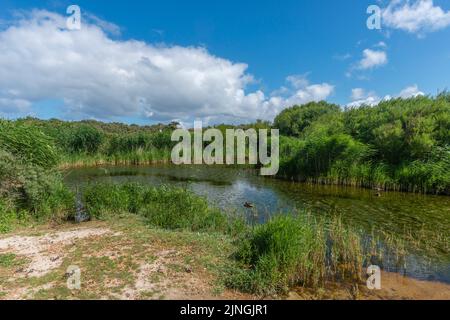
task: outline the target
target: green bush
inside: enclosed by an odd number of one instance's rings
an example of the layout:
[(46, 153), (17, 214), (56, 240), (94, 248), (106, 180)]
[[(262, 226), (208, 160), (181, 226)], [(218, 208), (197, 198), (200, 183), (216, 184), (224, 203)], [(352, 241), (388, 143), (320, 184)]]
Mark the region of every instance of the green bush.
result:
[(101, 145), (103, 140), (103, 135), (99, 130), (94, 127), (87, 125), (81, 125), (73, 130), (70, 137), (68, 139), (68, 146), (72, 153), (79, 153), (94, 154), (99, 151)]
[(275, 119), (274, 128), (279, 128), (281, 133), (290, 137), (282, 137), (280, 143), (280, 167), (279, 176), (286, 178), (316, 183), (341, 184), (419, 192), (450, 194), (450, 186), (446, 172), (450, 161), (450, 152), (441, 153), (439, 157), (433, 156), (439, 150), (448, 150), (450, 142), (450, 94), (443, 93), (435, 97), (419, 97), (407, 99), (394, 99), (383, 101), (378, 106), (365, 106), (340, 111), (324, 103), (312, 103), (286, 109)]
[(238, 239), (236, 258), (241, 267), (228, 275), (227, 283), (230, 287), (253, 293), (270, 295), (278, 293), (284, 293), (291, 287), (296, 285), (312, 287), (322, 286), (326, 280), (348, 279), (356, 283), (361, 279), (361, 272), (363, 257), (360, 245), (360, 239), (357, 233), (343, 228), (342, 224), (334, 221), (330, 224), (319, 222), (306, 215), (296, 216), (288, 215), (286, 216), (277, 216), (265, 224), (256, 226)]
[(93, 217), (102, 218), (108, 215), (129, 212), (143, 216), (147, 221), (151, 225), (167, 229), (185, 229), (195, 231), (204, 231), (208, 230), (217, 231), (223, 231), (227, 230), (227, 219), (219, 210), (210, 208), (205, 200), (189, 191), (184, 189), (163, 186), (158, 188), (131, 183), (120, 185), (96, 184), (86, 188), (84, 192), (84, 202), (87, 210)]
[(58, 218), (68, 216), (74, 209), (74, 196), (63, 183), (60, 174), (56, 171), (44, 168), (34, 165), (25, 164), (16, 160), (12, 154), (0, 149), (0, 197), (8, 200), (13, 206), (15, 211), (20, 211), (24, 210), (34, 217), (39, 218), (47, 217)]
[(6, 200), (0, 197), (0, 234), (5, 233), (11, 231), (12, 227), (16, 220), (16, 215), (12, 205)]
[(125, 212), (132, 211), (129, 204), (130, 196), (133, 197), (134, 201), (139, 201), (139, 194), (131, 194), (127, 189), (122, 186), (114, 184), (94, 184), (85, 188), (83, 192), (83, 202), (90, 215), (95, 218), (101, 218), (110, 215), (119, 214)]
[(274, 119), (274, 127), (280, 130), (280, 134), (291, 136), (300, 137), (305, 129), (307, 128), (320, 117), (328, 113), (336, 113), (340, 111), (339, 106), (322, 101), (320, 102), (311, 102), (301, 106), (294, 106), (283, 111)]
[(224, 230), (226, 227), (226, 218), (219, 210), (210, 208), (205, 199), (197, 196), (191, 192), (185, 189), (175, 188), (164, 186), (160, 188), (152, 188), (147, 190), (143, 195), (143, 199), (145, 206), (139, 210), (139, 214), (145, 216), (151, 224), (157, 226), (168, 229), (187, 229), (195, 231), (202, 230)]

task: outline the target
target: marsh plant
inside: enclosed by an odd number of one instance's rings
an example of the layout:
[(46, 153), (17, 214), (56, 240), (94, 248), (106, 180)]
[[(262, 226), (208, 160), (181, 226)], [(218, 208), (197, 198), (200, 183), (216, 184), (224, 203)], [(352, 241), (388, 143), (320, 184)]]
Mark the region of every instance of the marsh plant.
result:
[(52, 139), (44, 134), (36, 128), (23, 124), (14, 124), (3, 120), (0, 124), (0, 231), (5, 232), (10, 230), (12, 224), (29, 219), (64, 219), (74, 210), (74, 197), (72, 193), (63, 183), (61, 175), (55, 168), (58, 161), (57, 152)]
[[(182, 164), (211, 165), (224, 165), (222, 164), (232, 165), (236, 164), (241, 165), (249, 164), (253, 165), (262, 164), (260, 171), (263, 176), (277, 175), (279, 168), (279, 129), (270, 129), (270, 143), (267, 129), (258, 129), (250, 128), (246, 130), (238, 129), (225, 129), (226, 135), (225, 140), (221, 130), (215, 128), (211, 128), (204, 131), (201, 120), (194, 123), (194, 134), (192, 138), (190, 131), (186, 129), (177, 129), (172, 134), (172, 141), (180, 142), (173, 148), (171, 157), (172, 163), (178, 165)], [(203, 149), (204, 142), (210, 143)]]

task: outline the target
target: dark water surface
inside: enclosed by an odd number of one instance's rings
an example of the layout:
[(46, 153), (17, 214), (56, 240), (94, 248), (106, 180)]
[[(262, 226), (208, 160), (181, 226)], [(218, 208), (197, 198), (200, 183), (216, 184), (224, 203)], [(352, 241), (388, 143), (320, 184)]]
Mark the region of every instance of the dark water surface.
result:
[[(72, 187), (81, 190), (86, 183), (97, 182), (111, 182), (116, 183), (132, 181), (155, 185), (165, 184), (189, 188), (198, 194), (206, 197), (211, 204), (229, 211), (242, 211), (250, 216), (257, 210), (259, 222), (264, 222), (270, 215), (277, 214), (295, 209), (309, 209), (315, 216), (327, 216), (338, 215), (345, 223), (362, 230), (369, 236), (383, 231), (404, 240), (406, 246), (414, 247), (400, 265), (385, 263), (384, 268), (422, 279), (443, 281), (450, 284), (450, 255), (449, 250), (450, 220), (450, 197), (391, 192), (383, 192), (378, 196), (377, 191), (350, 187), (330, 186), (317, 186), (260, 177), (255, 171), (211, 166), (192, 166), (178, 167), (167, 165), (155, 166), (124, 166), (71, 169), (65, 173), (65, 181)], [(246, 209), (242, 206), (247, 202), (254, 204), (254, 209)]]

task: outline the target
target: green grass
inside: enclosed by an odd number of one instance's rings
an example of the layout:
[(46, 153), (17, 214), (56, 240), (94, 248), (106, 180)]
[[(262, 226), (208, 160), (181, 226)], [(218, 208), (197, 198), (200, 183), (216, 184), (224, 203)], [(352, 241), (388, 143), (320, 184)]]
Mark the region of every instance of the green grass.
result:
[(15, 122), (5, 121), (0, 119), (0, 150), (6, 150), (14, 156), (19, 161), (45, 168), (50, 168), (56, 165), (58, 161), (58, 154), (54, 144), (54, 140), (50, 137), (46, 135), (35, 126)]
[(0, 254), (0, 267), (6, 268), (10, 268), (20, 266), (24, 264), (25, 262), (26, 261), (22, 258), (18, 257), (14, 254), (10, 253), (6, 253), (8, 254)]
[(318, 288), (324, 285), (326, 281), (337, 281), (342, 280), (352, 283), (358, 283), (362, 275), (363, 254), (360, 245), (360, 238), (357, 233), (347, 230), (336, 221), (330, 224), (319, 222), (309, 216), (302, 215), (294, 216), (289, 215), (285, 216), (277, 216), (265, 224), (254, 227), (236, 241), (237, 249), (235, 258), (241, 267), (229, 272), (226, 282), (227, 286), (246, 292), (268, 295), (285, 293), (293, 286), (301, 286), (313, 288)]
[[(148, 224), (166, 229), (182, 229), (194, 231), (224, 231), (229, 229), (228, 219), (222, 212), (214, 208), (209, 207), (206, 200), (185, 189), (165, 186), (157, 188), (134, 183), (122, 184), (124, 185), (95, 184), (88, 187), (84, 192), (84, 202), (87, 210), (94, 217), (99, 218), (103, 218), (109, 215), (117, 215), (127, 211), (136, 214), (145, 218)], [(240, 225), (234, 220), (232, 225), (237, 227)]]
[(170, 149), (155, 149), (145, 150), (140, 149), (132, 151), (118, 153), (110, 155), (100, 153), (92, 154), (79, 153), (69, 154), (64, 154), (61, 159), (59, 166), (61, 168), (86, 167), (102, 165), (149, 165), (157, 163), (165, 163), (170, 161), (170, 156), (171, 154)]

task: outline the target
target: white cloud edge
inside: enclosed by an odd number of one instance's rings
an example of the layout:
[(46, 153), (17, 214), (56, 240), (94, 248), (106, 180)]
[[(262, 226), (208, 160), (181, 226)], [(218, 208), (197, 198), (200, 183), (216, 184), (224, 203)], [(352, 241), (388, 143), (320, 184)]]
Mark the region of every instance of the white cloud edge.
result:
[(434, 4), (433, 0), (418, 0), (414, 1), (404, 0), (392, 0), (386, 7), (382, 9), (382, 19), (383, 25), (387, 26), (388, 28), (402, 30), (406, 32), (423, 36), (427, 33), (443, 29), (450, 26), (450, 10), (446, 11), (439, 6), (435, 5)]
[(346, 105), (346, 107), (351, 108), (357, 108), (364, 105), (371, 106), (377, 106), (380, 102), (393, 99), (394, 98), (401, 98), (406, 99), (425, 95), (425, 93), (419, 90), (418, 85), (414, 84), (404, 88), (398, 93), (393, 96), (387, 95), (382, 98), (376, 95), (374, 91), (367, 92), (362, 88), (353, 88), (351, 92), (351, 102)]

